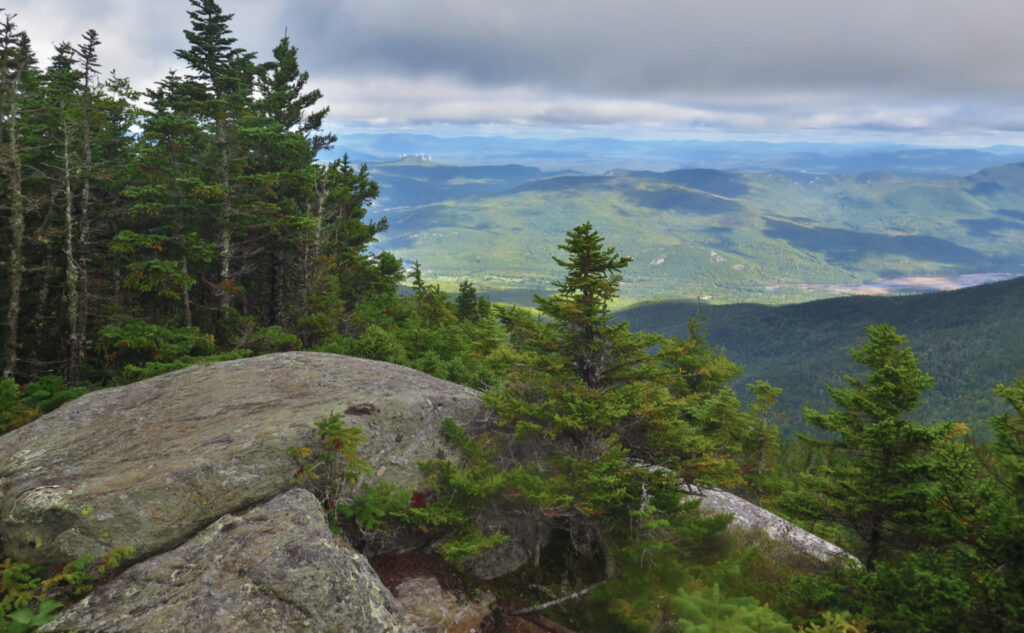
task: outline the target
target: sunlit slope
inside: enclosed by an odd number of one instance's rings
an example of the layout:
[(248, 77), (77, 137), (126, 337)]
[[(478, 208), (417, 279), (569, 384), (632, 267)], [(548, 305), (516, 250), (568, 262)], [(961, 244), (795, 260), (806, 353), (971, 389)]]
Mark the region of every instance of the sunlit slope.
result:
[(419, 260), (430, 278), (449, 284), (468, 277), (486, 290), (545, 289), (560, 273), (551, 258), (566, 230), (590, 220), (610, 244), (634, 259), (622, 287), (625, 299), (702, 297), (715, 303), (751, 300), (776, 303), (833, 295), (836, 288), (879, 278), (908, 275), (946, 275), (981, 272), (1021, 272), (1024, 216), (1024, 165), (1012, 165), (983, 171), (968, 178), (914, 179), (876, 173), (834, 177), (779, 174), (740, 174), (711, 170), (683, 170), (664, 173), (615, 171), (599, 176), (563, 176), (531, 182), (502, 193), (468, 197), (388, 214), (392, 226), (381, 245), (407, 260)]
[(410, 206), (417, 206), (442, 200), (476, 194), (484, 194), (507, 190), (527, 182), (543, 178), (548, 175), (536, 168), (518, 165), (484, 166), (460, 166), (442, 165), (416, 156), (389, 163), (377, 163), (369, 166), (371, 176), (379, 183), (381, 195), (375, 200), (375, 205), (387, 209)]

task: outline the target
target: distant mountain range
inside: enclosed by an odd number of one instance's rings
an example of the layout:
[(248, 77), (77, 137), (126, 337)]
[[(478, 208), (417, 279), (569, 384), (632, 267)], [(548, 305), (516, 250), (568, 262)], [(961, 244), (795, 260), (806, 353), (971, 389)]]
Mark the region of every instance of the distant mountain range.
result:
[(535, 167), (527, 167), (520, 165), (480, 165), (458, 166), (438, 164), (415, 154), (390, 163), (374, 163), (371, 168), (371, 176), (379, 183), (381, 194), (374, 204), (385, 212), (389, 209), (416, 206), (477, 194), (505, 191), (531, 181), (571, 173), (566, 171), (545, 172)]
[(977, 149), (954, 149), (871, 143), (858, 144), (731, 141), (689, 141), (629, 140), (602, 138), (571, 138), (549, 139), (496, 136), (446, 138), (417, 134), (348, 134), (341, 136), (334, 151), (339, 156), (347, 152), (355, 162), (393, 162), (410, 155), (421, 155), (439, 163), (462, 165), (501, 165), (513, 163), (531, 166), (547, 171), (573, 170), (598, 173), (617, 168), (664, 171), (685, 168), (708, 168), (733, 171), (791, 171), (818, 174), (848, 174), (869, 171), (885, 171), (906, 176), (963, 176), (990, 166), (1024, 160), (1024, 147), (996, 146)]
[[(621, 288), (625, 300), (702, 298), (710, 303), (786, 303), (845, 294), (899, 289), (902, 278), (930, 276), (937, 288), (956, 284), (948, 278), (968, 274), (1009, 277), (1024, 273), (1024, 163), (987, 168), (964, 177), (925, 178), (901, 176), (879, 171), (845, 175), (819, 175), (784, 173), (741, 173), (707, 169), (661, 171), (616, 169), (600, 175), (562, 175), (526, 181), (538, 171), (518, 166), (457, 168), (423, 164), (378, 166), (382, 182), (412, 181), (432, 195), (452, 195), (491, 188), (493, 192), (464, 195), (416, 207), (386, 211), (391, 227), (379, 244), (408, 261), (420, 261), (428, 277), (451, 287), (468, 278), (501, 300), (520, 300), (548, 287), (562, 273), (551, 258), (567, 229), (590, 220), (611, 246), (634, 259)], [(386, 199), (408, 201), (416, 197), (385, 188)]]
[(728, 359), (746, 366), (737, 384), (737, 394), (745, 397), (745, 385), (762, 378), (783, 389), (778, 411), (787, 414), (778, 424), (788, 432), (809, 430), (802, 418), (803, 405), (823, 411), (833, 407), (823, 385), (841, 386), (843, 375), (864, 376), (865, 370), (851, 359), (848, 351), (866, 341), (865, 326), (888, 322), (908, 338), (922, 369), (936, 378), (935, 387), (924, 396), (917, 418), (928, 423), (946, 420), (963, 421), (985, 433), (987, 417), (1010, 410), (1006, 404), (990, 393), (997, 383), (1008, 384), (1024, 373), (1024, 277), (955, 291), (896, 297), (846, 297), (777, 307), (749, 304), (717, 306), (683, 302), (644, 303), (615, 314), (617, 319), (629, 321), (632, 329), (686, 337), (689, 318), (699, 315), (710, 344), (723, 347)]

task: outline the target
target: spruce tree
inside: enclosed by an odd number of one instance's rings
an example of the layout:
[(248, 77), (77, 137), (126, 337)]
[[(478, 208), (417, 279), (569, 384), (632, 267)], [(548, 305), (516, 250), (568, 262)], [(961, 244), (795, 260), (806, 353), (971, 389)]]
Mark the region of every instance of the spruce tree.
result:
[(336, 140), (335, 135), (322, 132), (323, 121), (330, 108), (312, 109), (323, 96), (320, 90), (316, 89), (305, 92), (310, 73), (300, 70), (297, 48), (291, 44), (290, 38), (286, 35), (273, 50), (273, 61), (259, 65), (256, 80), (256, 88), (260, 95), (259, 108), (288, 131), (300, 133), (308, 141), (311, 156), (315, 157), (321, 150), (329, 149)]
[[(726, 382), (739, 371), (696, 333), (689, 342), (629, 331), (628, 323), (614, 323), (610, 310), (630, 259), (605, 246), (603, 239), (589, 223), (572, 228), (559, 248), (568, 255), (555, 259), (566, 271), (551, 298), (536, 297), (540, 318), (515, 309), (497, 309), (508, 330), (512, 350), (504, 354), (506, 378), (483, 396), (496, 415), (496, 425), (488, 437), (508, 487), (504, 496), (532, 504), (546, 521), (570, 534), (580, 556), (603, 559), (613, 609), (629, 604), (621, 614), (625, 619), (653, 622), (663, 617), (670, 600), (694, 563), (693, 551), (712, 551), (714, 536), (728, 524), (728, 517), (703, 518), (696, 514), (696, 503), (681, 504), (681, 483), (722, 484), (739, 482), (734, 456), (743, 439), (761, 427), (753, 417), (745, 413)], [(656, 582), (636, 582), (647, 574), (663, 579)]]
[(254, 223), (234, 186), (248, 148), (242, 142), (240, 129), (245, 113), (253, 107), (252, 96), (255, 54), (234, 46), (236, 38), (232, 37), (229, 23), (234, 14), (226, 14), (214, 0), (189, 0), (194, 9), (188, 12), (192, 29), (184, 31), (191, 47), (175, 51), (176, 55), (187, 63), (190, 71), (183, 86), (192, 98), (194, 114), (208, 137), (208, 150), (201, 155), (207, 160), (206, 169), (215, 176), (204, 184), (211, 188), (204, 194), (217, 203), (212, 209), (211, 222), (216, 227), (219, 260), (217, 286), (219, 318), (227, 318), (238, 279), (238, 248), (236, 233), (240, 228)]
[(104, 329), (154, 325), (188, 337), (214, 335), (219, 346), (241, 344), (263, 326), (284, 326), (317, 333), (303, 338), (310, 345), (340, 332), (355, 333), (365, 327), (365, 317), (353, 318), (352, 311), (377, 296), (393, 294), (402, 273), (402, 262), (386, 253), (372, 254), (366, 249), (388, 224), (381, 216), (367, 222), (368, 207), (379, 192), (365, 165), (355, 167), (346, 159), (326, 164), (315, 163), (317, 151), (329, 147), (335, 138), (321, 129), (327, 110), (317, 106), (321, 92), (307, 88), (309, 76), (299, 68), (297, 50), (286, 36), (274, 50), (273, 60), (257, 67), (254, 54), (237, 47), (230, 28), (231, 19), (214, 0), (190, 0), (187, 46), (175, 52), (188, 68), (180, 74), (172, 72), (147, 93), (147, 108), (140, 117), (132, 87), (121, 77), (100, 81), (99, 35), (88, 30), (78, 46), (61, 43), (46, 72), (37, 69), (28, 38), (8, 15), (0, 26), (0, 203), (3, 325), (0, 329), (0, 374), (25, 378), (60, 370), (71, 383), (103, 376), (89, 360), (110, 366), (121, 362), (116, 350), (98, 351)]
[[(1006, 400), (1012, 411), (989, 419), (996, 436), (993, 451), (996, 462), (993, 467), (996, 493), (990, 497), (991, 501), (976, 512), (979, 519), (971, 524), (985, 526), (981, 535), (974, 543), (980, 545), (984, 553), (984, 564), (973, 576), (984, 581), (987, 597), (991, 604), (989, 611), (998, 613), (1002, 630), (1020, 630), (1024, 609), (1024, 377), (1019, 377), (1008, 385), (999, 384), (994, 392)], [(980, 495), (975, 495), (975, 505)], [(994, 592), (989, 587), (998, 588)]]
[[(133, 142), (129, 129), (134, 122), (130, 88), (124, 80), (98, 81), (97, 34), (89, 30), (79, 48), (65, 42), (58, 44), (46, 70), (40, 72), (31, 63), (19, 77), (20, 89), (5, 94), (1, 100), (17, 109), (4, 119), (4, 170), (10, 195), (5, 197), (5, 213), (11, 226), (10, 239), (0, 242), (4, 260), (21, 252), (19, 263), (10, 262), (10, 282), (18, 278), (22, 288), (33, 288), (7, 304), (9, 312), (18, 311), (17, 327), (5, 341), (28, 351), (18, 359), (23, 376), (59, 373), (71, 384), (79, 383), (89, 347), (90, 311), (110, 293), (105, 279), (89, 277), (108, 264), (96, 249), (96, 230), (104, 231), (100, 238), (109, 243), (107, 228), (124, 205), (118, 195), (122, 185), (119, 175)], [(26, 35), (18, 35), (22, 52), (31, 53)], [(97, 214), (92, 207), (100, 199), (104, 212)], [(7, 74), (7, 87), (13, 88), (14, 75)]]
[(129, 204), (122, 195), (131, 162), (138, 147), (133, 129), (138, 121), (140, 95), (127, 80), (112, 73), (104, 79), (99, 78), (100, 63), (98, 53), (99, 35), (91, 28), (83, 34), (82, 41), (75, 49), (80, 79), (77, 89), (81, 117), (77, 125), (79, 165), (75, 226), (72, 237), (76, 252), (78, 287), (77, 319), (68, 314), (68, 331), (77, 333), (77, 346), (71, 346), (67, 360), (69, 382), (75, 382), (74, 372), (81, 372), (92, 350), (96, 331), (104, 325), (102, 318), (116, 311), (121, 271), (114, 264), (107, 248), (125, 218)]
[(55, 139), (55, 188), (63, 199), (59, 206), (62, 207), (64, 223), (64, 286), (66, 318), (66, 338), (68, 349), (63, 356), (69, 361), (66, 367), (66, 377), (74, 384), (79, 381), (78, 368), (84, 357), (83, 334), (79, 331), (81, 256), (78, 240), (78, 211), (76, 200), (81, 161), (79, 154), (79, 123), (83, 117), (78, 91), (82, 76), (75, 65), (75, 49), (67, 42), (59, 45), (44, 78), (47, 99), (57, 128)]
[(3, 200), (6, 219), (5, 231), (9, 246), (6, 250), (7, 277), (5, 281), (6, 309), (3, 346), (0, 350), (0, 377), (7, 378), (16, 375), (19, 361), (19, 325), (21, 314), (22, 287), (25, 273), (25, 255), (24, 251), (27, 205), (24, 187), (24, 168), (22, 156), (22, 115), (26, 102), (32, 96), (38, 74), (28, 35), (17, 27), (11, 14), (5, 14), (0, 22), (0, 111), (2, 151), (0, 155), (0, 168), (3, 172), (4, 186)]
[(463, 321), (475, 321), (480, 319), (487, 310), (486, 304), (484, 299), (478, 296), (475, 286), (469, 280), (465, 280), (460, 283), (459, 292), (455, 300), (457, 317)]
[(568, 356), (574, 372), (591, 389), (598, 388), (605, 374), (614, 364), (612, 342), (627, 328), (625, 324), (611, 325), (610, 304), (617, 296), (623, 270), (632, 259), (618, 255), (615, 249), (602, 247), (604, 241), (589, 222), (569, 230), (565, 242), (557, 247), (568, 254), (568, 259), (552, 258), (567, 271), (564, 279), (554, 284), (558, 291), (553, 297), (545, 298), (535, 295), (535, 302), (540, 312), (553, 320), (559, 333), (559, 345)]
[(867, 327), (868, 342), (851, 352), (852, 357), (870, 371), (865, 378), (845, 377), (846, 388), (826, 386), (837, 407), (825, 414), (809, 408), (803, 412), (808, 423), (833, 434), (836, 438), (821, 443), (837, 456), (835, 464), (805, 478), (804, 514), (833, 522), (851, 530), (859, 540), (855, 548), (870, 571), (882, 555), (913, 549), (920, 545), (928, 523), (934, 452), (946, 431), (945, 427), (929, 428), (909, 418), (924, 392), (931, 387), (933, 379), (921, 370), (906, 340), (889, 324)]
[(203, 304), (201, 293), (209, 292), (198, 280), (211, 277), (209, 270), (216, 248), (215, 237), (209, 229), (210, 205), (208, 194), (217, 194), (204, 184), (204, 166), (201, 157), (205, 147), (201, 126), (190, 113), (183, 79), (173, 72), (146, 93), (150, 110), (144, 115), (140, 149), (129, 168), (134, 173), (123, 195), (133, 203), (130, 216), (112, 242), (111, 249), (123, 258), (125, 287), (133, 292), (128, 308), (130, 315), (147, 318), (152, 314), (163, 314), (163, 324), (190, 327), (195, 323), (194, 306)]
[(991, 418), (990, 423), (996, 435), (994, 451), (1000, 458), (1002, 467), (1006, 473), (1005, 479), (1007, 486), (1014, 496), (1022, 514), (1024, 514), (1024, 376), (1009, 385), (999, 384), (994, 391), (999, 396), (1005, 399), (1012, 409), (1014, 413), (1007, 413)]

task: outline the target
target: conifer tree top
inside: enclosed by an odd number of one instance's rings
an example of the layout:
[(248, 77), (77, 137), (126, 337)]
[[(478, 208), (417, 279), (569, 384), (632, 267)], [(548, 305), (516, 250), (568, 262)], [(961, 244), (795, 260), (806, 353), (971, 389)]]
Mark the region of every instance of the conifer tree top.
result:
[(562, 332), (562, 347), (571, 350), (576, 372), (591, 389), (597, 386), (608, 362), (608, 346), (615, 337), (613, 332), (621, 326), (610, 326), (609, 304), (617, 297), (623, 269), (632, 261), (629, 257), (620, 256), (613, 247), (603, 247), (603, 239), (588, 221), (574, 228), (567, 233), (565, 242), (557, 246), (570, 255), (567, 259), (552, 258), (566, 270), (564, 280), (555, 283), (558, 292), (550, 298), (534, 297), (539, 311), (551, 318)]
[(250, 63), (254, 55), (232, 45), (236, 42), (229, 25), (234, 14), (225, 14), (215, 0), (190, 0), (191, 5), (196, 9), (188, 11), (192, 29), (183, 31), (191, 46), (187, 49), (178, 49), (174, 53), (187, 64), (196, 74), (192, 77), (211, 86), (216, 97), (221, 98), (237, 90), (239, 81), (235, 75), (239, 65)]
[[(571, 301), (587, 319), (592, 319), (608, 312), (608, 305), (617, 295), (622, 275), (620, 271), (628, 266), (632, 258), (618, 255), (614, 247), (603, 248), (604, 238), (587, 222), (574, 228), (567, 233), (565, 242), (557, 246), (570, 255), (566, 261), (554, 256), (555, 262), (566, 269), (565, 279), (554, 283), (559, 292), (555, 297)], [(542, 312), (548, 312), (546, 308), (552, 301), (539, 298), (537, 302)]]

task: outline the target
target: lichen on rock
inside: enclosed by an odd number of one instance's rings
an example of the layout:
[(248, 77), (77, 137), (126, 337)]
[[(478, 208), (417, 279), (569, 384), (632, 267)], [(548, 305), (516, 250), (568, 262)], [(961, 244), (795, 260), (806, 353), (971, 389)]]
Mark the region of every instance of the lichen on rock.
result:
[(389, 591), (381, 584), (362, 555), (342, 543), (330, 532), (316, 498), (306, 490), (293, 489), (240, 515), (227, 514), (177, 548), (137, 564), (84, 600), (59, 613), (57, 619), (41, 629), (41, 633), (76, 631), (83, 633), (163, 633), (167, 631), (216, 631), (224, 633), (282, 633), (305, 631), (348, 633), (399, 633), (398, 607)]
[(174, 547), (221, 516), (263, 501), (295, 486), (296, 463), (288, 449), (314, 442), (313, 424), (324, 417), (360, 405), (360, 413), (344, 416), (347, 423), (361, 428), (366, 438), (358, 452), (373, 468), (365, 483), (383, 482), (409, 490), (426, 485), (418, 463), (439, 457), (454, 457), (442, 434), (441, 422), (448, 417), (465, 426), (484, 415), (478, 392), (401, 366), (332, 354), (289, 352), (208, 365), (198, 365), (133, 384), (88, 394), (0, 438), (0, 538), (7, 556), (37, 564), (58, 565), (88, 553), (98, 557), (115, 547), (133, 546), (135, 561)]

